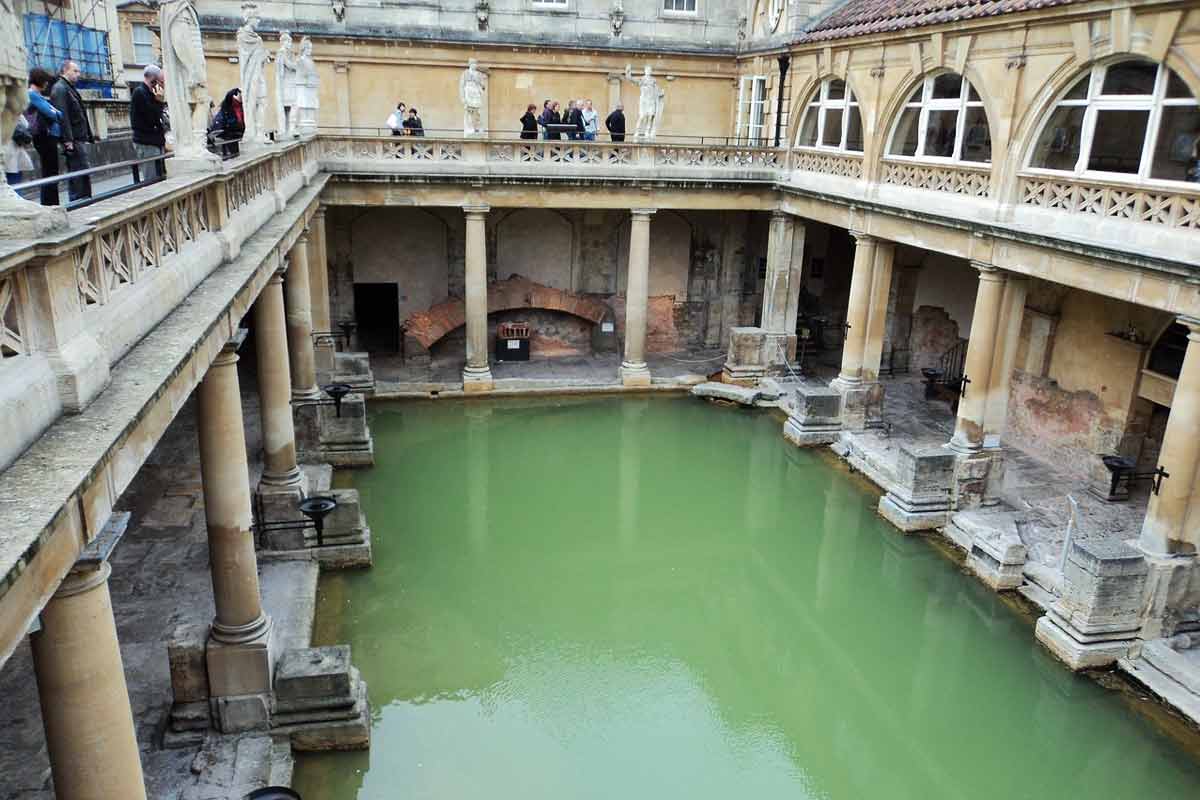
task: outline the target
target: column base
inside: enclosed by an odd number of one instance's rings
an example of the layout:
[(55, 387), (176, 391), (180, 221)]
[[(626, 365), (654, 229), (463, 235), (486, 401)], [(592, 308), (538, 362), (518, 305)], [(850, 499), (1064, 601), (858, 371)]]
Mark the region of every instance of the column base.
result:
[[(268, 482), (266, 475), (260, 482), (255, 492), (255, 515), (259, 524), (305, 520), (298, 508), (299, 502), (307, 496), (309, 488), (307, 478), (301, 470), (297, 469), (293, 482)], [(300, 529), (290, 530), (277, 530), (273, 528), (263, 531), (258, 542), (259, 546), (266, 549), (290, 549), (303, 539), (303, 533)]]
[(794, 390), (792, 408), (783, 430), (784, 438), (797, 446), (804, 447), (826, 445), (837, 441), (841, 430), (841, 395), (825, 385), (815, 383), (802, 385)]
[(361, 394), (351, 393), (344, 398), (340, 407), (340, 415), (335, 405), (300, 405), (295, 408), (295, 424), (297, 447), (303, 461), (325, 461), (335, 466), (346, 467), (372, 466), (374, 462), (373, 441), (367, 422), (365, 399)]
[(619, 373), (621, 379), (622, 385), (628, 388), (646, 388), (651, 386), (651, 375), (645, 362), (634, 363), (625, 361), (621, 365)]
[(1077, 638), (1069, 625), (1052, 613), (1039, 618), (1035, 627), (1035, 638), (1049, 650), (1053, 655), (1074, 671), (1109, 666), (1127, 655), (1136, 640), (1132, 638), (1121, 639), (1090, 637)]
[(830, 381), (829, 388), (841, 395), (841, 420), (843, 428), (850, 431), (860, 431), (866, 429), (868, 412), (868, 394), (874, 383), (855, 378), (847, 378), (840, 376)]
[[(263, 541), (259, 555), (260, 561), (316, 560), (323, 569), (349, 569), (370, 567), (373, 561), (371, 533), (360, 505), (358, 491), (354, 489), (318, 489), (319, 494), (333, 497), (338, 505), (324, 520), (323, 531), (319, 541), (315, 529), (311, 526), (270, 533)], [(285, 519), (303, 518), (293, 509), (292, 516)]]
[(229, 634), (211, 629), (206, 643), (205, 662), (207, 667), (209, 692), (212, 697), (231, 697), (271, 692), (273, 659), (270, 647), (271, 620), (265, 614), (261, 622), (255, 624), (253, 636), (243, 641), (228, 642)]
[(470, 394), (491, 392), (494, 388), (494, 380), (489, 367), (473, 367), (469, 366), (463, 369), (463, 392)]
[(928, 448), (904, 444), (900, 446), (894, 469), (895, 483), (879, 503), (877, 512), (904, 533), (935, 529), (946, 524), (950, 511), (951, 500), (950, 493), (957, 458), (940, 447)]

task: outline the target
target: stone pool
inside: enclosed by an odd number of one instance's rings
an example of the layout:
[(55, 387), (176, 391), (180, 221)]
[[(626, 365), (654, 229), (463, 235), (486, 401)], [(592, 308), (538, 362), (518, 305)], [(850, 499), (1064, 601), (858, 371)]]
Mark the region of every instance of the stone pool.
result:
[(1035, 643), (1029, 621), (920, 538), (905, 537), (875, 515), (877, 495), (822, 454), (794, 449), (781, 438), (779, 420), (767, 413), (717, 408), (692, 398), (610, 397), (376, 404), (371, 419), (378, 465), (352, 475), (372, 525), (375, 568), (323, 576), (316, 623), (320, 642), (348, 641), (370, 687), (374, 734), (370, 753), (301, 756), (294, 784), (306, 800), (649, 798), (995, 799), (1035, 798), (1183, 798), (1200, 796), (1200, 767), (1189, 740), (1167, 734), (1139, 700), (1068, 672)]

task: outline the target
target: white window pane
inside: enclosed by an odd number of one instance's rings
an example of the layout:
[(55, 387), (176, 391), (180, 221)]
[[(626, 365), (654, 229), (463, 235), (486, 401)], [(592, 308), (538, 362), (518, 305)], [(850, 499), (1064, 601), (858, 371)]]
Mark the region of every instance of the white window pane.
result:
[(797, 145), (802, 146), (813, 146), (816, 144), (817, 132), (817, 123), (819, 111), (816, 107), (809, 107), (805, 112), (797, 139)]
[(920, 111), (916, 108), (906, 108), (900, 118), (889, 149), (889, 154), (894, 155), (911, 156), (915, 155), (918, 141), (918, 130)]
[(828, 89), (827, 98), (832, 100), (837, 99), (842, 99), (845, 97), (846, 87), (844, 80), (833, 79), (828, 82)]
[(1136, 174), (1139, 168), (1149, 115), (1149, 110), (1102, 110), (1097, 112), (1096, 121), (1087, 166), (1088, 170)]
[(1174, 71), (1168, 69), (1168, 82), (1166, 90), (1166, 97), (1174, 99), (1189, 98), (1194, 99), (1186, 84), (1179, 77)]
[(929, 110), (925, 134), (924, 151), (922, 155), (947, 158), (952, 157), (954, 153), (957, 123), (959, 111), (955, 110)]
[(845, 147), (846, 151), (862, 152), (864, 144), (862, 124), (860, 111), (857, 106), (852, 106), (849, 110), (849, 118), (847, 126), (847, 133)]
[(1126, 62), (1110, 66), (1106, 71), (1101, 91), (1102, 95), (1148, 95), (1153, 93), (1158, 68), (1155, 63), (1139, 62)]
[(961, 96), (962, 78), (958, 74), (948, 73), (934, 77), (931, 95), (933, 99), (956, 99)]
[(1160, 120), (1158, 135), (1153, 154), (1150, 177), (1158, 179), (1200, 181), (1200, 106), (1164, 106)]
[(1090, 73), (1079, 80), (1065, 95), (1064, 99), (1078, 99), (1082, 100), (1087, 98), (1089, 84), (1091, 76)]
[(966, 110), (966, 117), (964, 121), (963, 141), (961, 159), (965, 161), (988, 163), (991, 157), (991, 142), (986, 113), (982, 107), (971, 107)]
[(842, 123), (843, 111), (839, 108), (829, 108), (824, 110), (824, 125), (822, 131), (822, 145), (833, 147), (841, 147), (842, 131)]
[(1071, 171), (1076, 168), (1081, 144), (1083, 123), (1086, 106), (1059, 106), (1047, 121), (1037, 142), (1031, 164), (1034, 168), (1040, 168)]

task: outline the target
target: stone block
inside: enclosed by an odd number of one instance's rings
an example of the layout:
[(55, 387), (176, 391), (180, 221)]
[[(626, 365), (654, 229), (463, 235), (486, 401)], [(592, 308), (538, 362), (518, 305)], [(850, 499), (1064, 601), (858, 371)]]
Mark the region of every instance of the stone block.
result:
[(1123, 542), (1083, 540), (1072, 542), (1064, 568), (1061, 596), (1051, 610), (1057, 625), (1077, 641), (1092, 643), (1108, 639), (1129, 639), (1136, 635), (1142, 621), (1143, 595), (1146, 587), (1148, 568), (1142, 553)]
[(834, 378), (829, 387), (841, 395), (840, 416), (843, 429), (851, 431), (860, 431), (866, 428), (867, 413), (872, 383), (860, 383), (850, 384), (843, 381), (839, 378)]
[(219, 730), (227, 734), (268, 729), (270, 724), (270, 707), (268, 694), (257, 693), (247, 695), (219, 697), (213, 699), (214, 714)]
[(255, 641), (237, 644), (226, 644), (209, 637), (206, 653), (210, 693), (214, 697), (237, 696), (263, 693), (271, 691), (272, 658), (268, 644), (269, 632)]
[(988, 452), (981, 452), (958, 454), (954, 472), (954, 491), (956, 508), (963, 510), (977, 508), (984, 504), (987, 495), (988, 479), (993, 458)]
[(950, 506), (950, 491), (957, 457), (943, 447), (918, 447), (906, 444), (900, 446), (894, 468), (895, 480), (893, 488), (880, 500), (879, 513), (899, 529), (906, 532), (934, 529), (945, 524)]
[(694, 396), (709, 399), (714, 399), (746, 406), (752, 406), (761, 398), (762, 393), (757, 389), (739, 385), (719, 382), (706, 382), (693, 387), (690, 393)]
[(731, 329), (729, 346), (723, 372), (725, 382), (743, 385), (754, 385), (766, 374), (769, 363), (769, 357), (767, 351), (767, 334), (763, 329), (754, 327), (736, 327)]
[(1013, 589), (1023, 582), (1023, 569), (1027, 555), (1026, 548), (1015, 531), (1001, 528), (980, 532), (972, 541), (967, 562), (968, 567), (987, 584), (997, 591)]
[(803, 447), (831, 444), (837, 439), (841, 426), (841, 408), (842, 394), (823, 384), (806, 382), (793, 390), (790, 406), (791, 410), (783, 430), (784, 438), (796, 445)]
[(176, 704), (185, 704), (200, 701), (207, 701), (209, 694), (209, 684), (206, 659), (206, 647), (208, 635), (208, 626), (202, 623), (179, 625), (173, 630), (167, 644), (167, 648), (173, 697)]
[(347, 644), (322, 647), (293, 649), (284, 652), (276, 669), (275, 682), (276, 699), (280, 701), (288, 701), (306, 698), (346, 697), (351, 693), (351, 675), (350, 648)]
[(1133, 638), (1115, 639), (1094, 639), (1089, 637), (1077, 638), (1066, 623), (1052, 612), (1038, 619), (1035, 628), (1035, 638), (1071, 669), (1076, 671), (1107, 666), (1126, 656), (1135, 641)]

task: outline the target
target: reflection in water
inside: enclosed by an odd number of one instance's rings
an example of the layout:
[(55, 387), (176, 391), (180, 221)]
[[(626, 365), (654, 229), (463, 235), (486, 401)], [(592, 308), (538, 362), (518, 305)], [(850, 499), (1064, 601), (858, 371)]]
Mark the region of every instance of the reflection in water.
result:
[(372, 419), (378, 465), (356, 476), (375, 536), (376, 566), (367, 573), (323, 576), (318, 636), (324, 641), (348, 641), (370, 687), (375, 719), (371, 754), (303, 757), (296, 782), (306, 800), (457, 797), (522, 798), (907, 798), (1192, 797), (1200, 768), (1099, 687), (1062, 669), (1035, 645), (1029, 626), (921, 541), (900, 536), (874, 515), (875, 498), (815, 455), (788, 447), (767, 415), (717, 410), (690, 399), (639, 398), (377, 406)]

